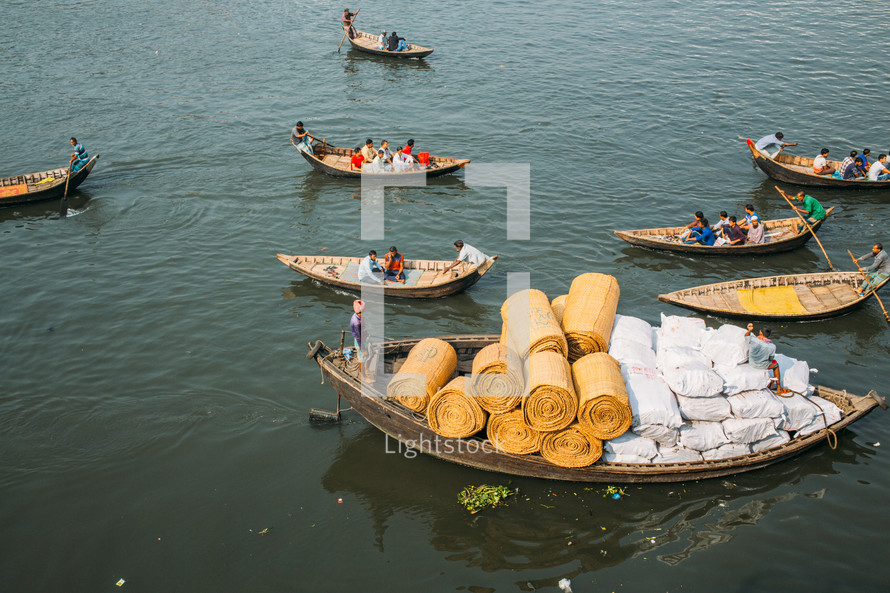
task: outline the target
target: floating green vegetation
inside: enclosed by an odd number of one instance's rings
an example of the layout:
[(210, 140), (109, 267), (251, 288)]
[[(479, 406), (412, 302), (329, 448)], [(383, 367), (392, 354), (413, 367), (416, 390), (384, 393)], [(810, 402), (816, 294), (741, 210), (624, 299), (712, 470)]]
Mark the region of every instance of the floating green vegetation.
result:
[(512, 490), (503, 485), (494, 486), (482, 485), (465, 487), (458, 495), (458, 502), (472, 513), (476, 513), (483, 508), (488, 507), (495, 507), (499, 505), (508, 497), (515, 494), (518, 490)]
[(604, 498), (609, 497), (617, 500), (626, 495), (625, 489), (620, 487), (612, 486), (608, 486), (604, 492), (603, 495)]

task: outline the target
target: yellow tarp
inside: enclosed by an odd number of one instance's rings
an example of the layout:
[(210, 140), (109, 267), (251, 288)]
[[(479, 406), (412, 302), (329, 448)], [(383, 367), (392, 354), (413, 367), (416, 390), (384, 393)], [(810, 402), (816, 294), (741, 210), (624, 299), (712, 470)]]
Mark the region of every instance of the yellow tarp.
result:
[(737, 292), (740, 303), (744, 309), (752, 313), (781, 314), (805, 314), (809, 311), (801, 304), (793, 287), (789, 286), (780, 286), (751, 289), (739, 289)]

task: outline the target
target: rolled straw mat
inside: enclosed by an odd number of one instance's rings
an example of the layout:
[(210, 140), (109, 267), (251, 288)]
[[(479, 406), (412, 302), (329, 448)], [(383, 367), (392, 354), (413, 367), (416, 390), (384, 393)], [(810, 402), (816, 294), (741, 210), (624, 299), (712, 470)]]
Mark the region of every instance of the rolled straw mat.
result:
[(573, 384), (579, 400), (578, 417), (579, 424), (585, 432), (601, 440), (606, 440), (618, 437), (630, 428), (632, 420), (632, 410), (619, 363), (607, 353), (594, 353), (582, 357), (572, 365)]
[(490, 415), (487, 427), (487, 436), (490, 442), (499, 450), (513, 454), (531, 454), (539, 451), (543, 440), (544, 434), (528, 426), (523, 419), (523, 414), (521, 410), (517, 409), (509, 412)]
[(417, 343), (411, 350), (402, 366), (390, 381), (386, 391), (388, 397), (415, 411), (424, 412), (431, 396), (450, 380), (455, 371), (457, 362), (456, 352), (450, 344), (435, 338), (426, 338)]
[(565, 302), (568, 295), (560, 295), (552, 300), (551, 304), (551, 308), (555, 317), (557, 322), (561, 324), (565, 308)]
[[(520, 403), (524, 390), (525, 384), (522, 363), (518, 356), (501, 343), (495, 343), (487, 346), (478, 352), (473, 361), (472, 370), (473, 375), (468, 394), (475, 399), (482, 408), (491, 413), (502, 413), (513, 409)], [(511, 359), (508, 365), (508, 351)]]
[(507, 327), (505, 323), (502, 323), (502, 327), (501, 334), (499, 339), (499, 343), (502, 344), (506, 345), (507, 341), (506, 340)]
[(485, 428), (488, 414), (478, 405), (474, 399), (465, 394), (465, 376), (459, 376), (453, 380), (431, 397), (427, 411), (427, 419), (433, 431), (442, 436), (452, 438), (465, 438), (473, 435)]
[(548, 350), (530, 355), (528, 362), (528, 396), (523, 399), (521, 404), (525, 421), (530, 427), (540, 431), (553, 431), (565, 428), (575, 421), (578, 408), (578, 400), (573, 387), (569, 362), (560, 354)]
[(595, 352), (607, 352), (610, 337), (619, 299), (620, 290), (616, 279), (612, 276), (596, 273), (588, 273), (577, 276), (573, 281), (565, 304), (562, 325), (568, 345), (568, 359), (574, 361), (587, 354)]
[(516, 292), (503, 303), (501, 310), (502, 319), (507, 328), (507, 344), (523, 357), (531, 353), (551, 350), (566, 355), (568, 351), (566, 339), (560, 326), (553, 314), (549, 301), (543, 291), (533, 289)]
[(602, 454), (602, 442), (598, 439), (589, 435), (576, 423), (563, 430), (545, 434), (541, 448), (541, 454), (544, 459), (558, 466), (572, 468), (589, 466), (598, 460)]

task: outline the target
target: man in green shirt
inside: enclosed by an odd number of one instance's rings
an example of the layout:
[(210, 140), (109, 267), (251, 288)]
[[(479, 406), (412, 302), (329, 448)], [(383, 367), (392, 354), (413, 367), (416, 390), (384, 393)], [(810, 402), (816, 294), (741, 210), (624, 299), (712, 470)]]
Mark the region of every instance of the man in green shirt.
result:
[[(803, 215), (807, 223), (811, 226), (824, 219), (826, 215), (825, 210), (817, 200), (811, 196), (807, 195), (801, 190), (796, 197), (797, 201), (802, 202), (802, 208), (794, 207), (795, 210)], [(807, 227), (802, 221), (798, 226), (797, 232), (800, 233)]]

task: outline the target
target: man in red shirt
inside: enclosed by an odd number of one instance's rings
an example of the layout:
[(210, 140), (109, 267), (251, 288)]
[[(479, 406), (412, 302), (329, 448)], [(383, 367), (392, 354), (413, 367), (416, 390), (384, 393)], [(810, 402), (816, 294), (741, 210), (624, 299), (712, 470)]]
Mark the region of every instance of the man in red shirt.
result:
[(361, 147), (355, 147), (353, 155), (350, 162), (349, 170), (352, 171), (356, 170), (361, 171), (364, 158), (361, 152)]

